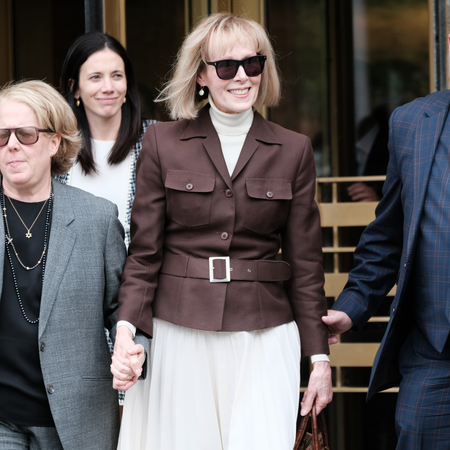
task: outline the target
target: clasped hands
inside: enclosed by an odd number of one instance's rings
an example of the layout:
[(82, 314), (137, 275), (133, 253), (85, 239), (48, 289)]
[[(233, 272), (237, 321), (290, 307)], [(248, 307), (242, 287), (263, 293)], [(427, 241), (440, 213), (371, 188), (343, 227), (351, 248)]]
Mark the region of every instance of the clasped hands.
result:
[(114, 389), (126, 391), (136, 383), (142, 372), (142, 366), (146, 357), (144, 348), (142, 345), (134, 343), (131, 331), (127, 326), (119, 326), (117, 330), (117, 334), (114, 347), (114, 354), (112, 358), (111, 371), (113, 375), (113, 387)]

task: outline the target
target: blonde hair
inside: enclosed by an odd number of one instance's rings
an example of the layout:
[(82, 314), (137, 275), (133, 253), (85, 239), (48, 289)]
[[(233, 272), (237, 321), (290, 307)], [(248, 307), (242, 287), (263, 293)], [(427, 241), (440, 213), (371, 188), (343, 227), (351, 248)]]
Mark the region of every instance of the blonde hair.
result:
[(172, 119), (193, 119), (197, 117), (202, 100), (198, 93), (200, 87), (197, 83), (197, 77), (206, 67), (206, 62), (210, 60), (212, 36), (217, 37), (213, 43), (222, 47), (214, 50), (225, 51), (230, 45), (229, 36), (234, 37), (236, 41), (246, 39), (256, 47), (256, 53), (268, 56), (261, 77), (261, 81), (255, 106), (274, 106), (278, 104), (280, 97), (280, 82), (274, 52), (267, 33), (262, 26), (255, 21), (228, 13), (215, 13), (200, 21), (185, 39), (177, 55), (176, 61), (172, 70), (173, 74), (155, 101), (160, 102), (165, 102)]
[(42, 81), (35, 80), (13, 83), (9, 83), (2, 87), (0, 91), (0, 103), (7, 101), (23, 102), (33, 109), (37, 117), (39, 125), (42, 129), (50, 129), (52, 132), (61, 136), (61, 141), (56, 154), (52, 157), (51, 168), (51, 175), (54, 176), (66, 173), (72, 166), (81, 147), (81, 138), (78, 131), (76, 118), (70, 107), (63, 97), (51, 86)]

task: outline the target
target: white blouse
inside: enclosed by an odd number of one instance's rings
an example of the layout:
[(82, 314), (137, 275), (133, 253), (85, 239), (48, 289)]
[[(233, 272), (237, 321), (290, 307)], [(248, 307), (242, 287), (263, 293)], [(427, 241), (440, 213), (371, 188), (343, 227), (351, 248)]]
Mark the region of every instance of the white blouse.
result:
[(127, 155), (126, 159), (119, 164), (113, 165), (108, 165), (108, 156), (115, 142), (113, 141), (100, 141), (91, 139), (92, 145), (93, 156), (98, 172), (87, 175), (83, 172), (79, 163), (75, 164), (71, 171), (68, 181), (69, 185), (74, 186), (89, 192), (96, 196), (106, 198), (117, 205), (119, 212), (119, 219), (125, 228), (128, 226), (127, 221), (127, 207), (129, 191), (129, 182), (132, 158), (131, 152)]

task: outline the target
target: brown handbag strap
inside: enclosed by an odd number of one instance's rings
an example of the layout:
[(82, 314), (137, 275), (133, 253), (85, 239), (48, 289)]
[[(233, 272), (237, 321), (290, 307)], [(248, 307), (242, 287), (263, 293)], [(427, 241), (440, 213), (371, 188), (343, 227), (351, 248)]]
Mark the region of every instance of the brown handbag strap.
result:
[(315, 401), (312, 406), (311, 422), (312, 430), (313, 444), (314, 450), (320, 450), (319, 443), (318, 426), (317, 421), (316, 408)]
[(304, 438), (309, 421), (311, 417), (311, 411), (310, 413), (302, 418), (297, 434), (296, 440), (294, 446), (294, 450), (298, 450)]
[(322, 431), (322, 436), (325, 450), (330, 450), (329, 444), (328, 433), (327, 427), (325, 419), (324, 414), (322, 411), (319, 415), (320, 419), (320, 427)]
[[(314, 401), (312, 409), (309, 414), (303, 417), (299, 427), (296, 439), (294, 446), (294, 450), (298, 450), (304, 438), (309, 421), (311, 420), (311, 424), (314, 450), (320, 450), (318, 419), (316, 412), (316, 406)], [(325, 419), (323, 413), (319, 413), (320, 428), (322, 432), (322, 437), (324, 446), (324, 450), (330, 450), (328, 437), (328, 433)]]

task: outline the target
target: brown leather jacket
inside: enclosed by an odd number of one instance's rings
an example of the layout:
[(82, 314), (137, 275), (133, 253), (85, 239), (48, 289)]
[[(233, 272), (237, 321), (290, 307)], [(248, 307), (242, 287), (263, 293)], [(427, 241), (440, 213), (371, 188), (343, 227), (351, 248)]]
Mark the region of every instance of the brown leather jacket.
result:
[[(324, 294), (319, 210), (314, 200), (315, 174), (313, 153), (309, 138), (266, 121), (257, 111), (232, 176), (228, 173), (218, 136), (211, 122), (207, 105), (196, 119), (150, 125), (144, 137), (142, 150), (137, 165), (136, 193), (131, 218), (131, 242), (119, 296), (119, 320), (127, 320), (151, 337), (153, 316), (185, 327), (216, 331), (237, 331), (263, 329), (296, 320), (299, 328), (303, 356), (328, 353), (327, 330), (320, 317), (328, 312)], [(229, 256), (231, 260), (231, 272), (223, 259), (212, 261), (215, 270), (210, 270), (208, 257)], [(218, 279), (231, 273), (231, 282), (210, 282), (210, 272)], [(283, 258), (290, 266), (290, 280), (288, 264), (275, 261), (281, 244)]]

